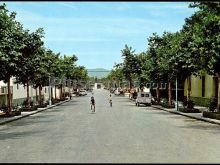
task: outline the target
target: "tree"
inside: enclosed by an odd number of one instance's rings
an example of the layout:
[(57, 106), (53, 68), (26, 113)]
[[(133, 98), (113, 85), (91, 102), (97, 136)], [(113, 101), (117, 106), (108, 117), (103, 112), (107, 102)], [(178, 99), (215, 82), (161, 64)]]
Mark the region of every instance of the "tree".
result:
[(133, 86), (133, 82), (132, 80), (135, 76), (137, 74), (140, 72), (140, 66), (139, 68), (140, 64), (138, 63), (137, 56), (133, 53), (135, 53), (135, 50), (132, 50), (132, 47), (128, 47), (126, 44), (125, 47), (122, 51), (121, 49), (122, 55), (122, 57), (124, 57), (123, 61), (124, 59), (122, 66), (123, 64), (122, 70), (125, 77), (129, 82), (130, 86), (131, 89)]
[(89, 80), (88, 73), (85, 67), (83, 66), (74, 66), (74, 67), (70, 73), (69, 78), (70, 79), (73, 81), (75, 81), (77, 84), (74, 85), (81, 85), (79, 86), (84, 85), (86, 85), (87, 81)]
[[(121, 63), (117, 64), (115, 64), (113, 68), (109, 74), (106, 78), (108, 80), (106, 80), (108, 84), (104, 84), (109, 87), (110, 87), (110, 84), (113, 85), (113, 82), (119, 84), (121, 84), (124, 79), (125, 81), (125, 77), (123, 73), (123, 64)], [(115, 83), (114, 85), (116, 85)]]
[(137, 79), (138, 79), (140, 83), (140, 87), (142, 87), (146, 85), (147, 82), (148, 84), (150, 80), (149, 73), (150, 67), (150, 63), (149, 54), (148, 56), (147, 52), (141, 52), (137, 57), (140, 69), (140, 73), (139, 71), (138, 74)]
[(72, 77), (74, 70), (76, 66), (75, 63), (78, 59), (76, 55), (68, 56), (64, 55), (62, 59), (61, 57), (61, 62), (60, 66), (61, 70), (61, 77), (60, 90), (61, 88), (60, 93), (61, 98), (63, 95), (63, 85), (66, 84), (66, 79), (68, 79)]
[(49, 86), (49, 77), (51, 73), (53, 62), (51, 56), (51, 51), (46, 49), (45, 47), (40, 47), (37, 52), (38, 55), (36, 56), (40, 57), (37, 61), (38, 63), (36, 68), (35, 69), (35, 75), (32, 79), (31, 81), (34, 87), (35, 88), (39, 88), (39, 97), (38, 101), (39, 105), (41, 105), (43, 104), (42, 91), (42, 87), (45, 86)]
[(23, 49), (21, 49), (21, 52), (24, 58), (22, 60), (17, 66), (19, 75), (16, 75), (16, 79), (17, 83), (21, 83), (25, 86), (27, 86), (27, 107), (30, 107), (29, 90), (29, 86), (31, 82), (32, 78), (33, 80), (35, 76), (35, 71), (39, 64), (40, 57), (37, 51), (43, 44), (44, 43), (40, 40), (43, 36), (43, 29), (39, 28), (34, 32), (29, 34), (29, 32), (27, 29), (24, 33), (25, 38), (24, 43), (25, 45)]
[(164, 76), (162, 70), (163, 69), (160, 64), (159, 61), (160, 55), (157, 51), (157, 50), (162, 43), (162, 38), (160, 37), (155, 33), (153, 33), (148, 39), (148, 45), (149, 45), (148, 49), (147, 54), (149, 57), (149, 72), (148, 70), (150, 80), (151, 80), (157, 83), (156, 94), (157, 101), (159, 104), (160, 99), (160, 95), (159, 88), (160, 81), (164, 79)]
[(176, 75), (174, 72), (174, 67), (173, 69), (174, 64), (173, 63), (169, 63), (169, 59), (176, 55), (172, 53), (171, 48), (172, 47), (171, 42), (173, 37), (172, 33), (166, 32), (164, 32), (161, 38), (162, 39), (156, 50), (156, 52), (158, 55), (158, 56), (157, 60), (160, 68), (161, 76), (159, 77), (163, 76), (163, 81), (168, 81), (168, 103), (171, 107), (172, 103), (172, 86), (171, 84), (176, 76)]
[(194, 8), (196, 7), (200, 9), (191, 16), (191, 17), (186, 19), (186, 23), (183, 27), (184, 31), (186, 31), (191, 34), (191, 41), (192, 41), (189, 47), (192, 52), (197, 55), (197, 62), (201, 65), (199, 66), (200, 70), (204, 70), (209, 74), (215, 76), (218, 80), (218, 109), (220, 105), (220, 71), (219, 67), (220, 61), (220, 53), (219, 55), (220, 49), (220, 33), (219, 35), (220, 27), (220, 2), (194, 2), (189, 5), (189, 6)]
[(58, 81), (60, 80), (58, 79), (61, 79), (63, 74), (62, 65), (62, 60), (60, 56), (60, 52), (56, 54), (54, 54), (53, 61), (53, 68), (51, 76), (51, 81), (53, 86), (54, 84), (55, 92), (55, 99), (57, 99), (57, 90), (56, 90), (60, 85)]
[(15, 12), (9, 13), (7, 9), (5, 4), (1, 5), (0, 6), (0, 71), (1, 69), (0, 76), (0, 80), (3, 80), (7, 85), (8, 92), (7, 99), (7, 106), (8, 108), (7, 113), (10, 114), (11, 112), (12, 106), (11, 95), (10, 78), (18, 73), (18, 65), (22, 60), (24, 57), (21, 51), (25, 46), (24, 43), (23, 45), (25, 39), (24, 34), (23, 28), (21, 24), (15, 20), (16, 13)]

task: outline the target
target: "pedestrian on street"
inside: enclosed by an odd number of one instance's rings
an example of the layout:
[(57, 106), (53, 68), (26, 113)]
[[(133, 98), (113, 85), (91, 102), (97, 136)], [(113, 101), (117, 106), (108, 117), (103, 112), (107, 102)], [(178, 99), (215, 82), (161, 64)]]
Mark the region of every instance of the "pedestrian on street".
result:
[(91, 111), (92, 109), (94, 113), (95, 111), (95, 100), (93, 96), (91, 98)]
[(112, 97), (110, 93), (109, 98), (110, 107), (112, 107)]

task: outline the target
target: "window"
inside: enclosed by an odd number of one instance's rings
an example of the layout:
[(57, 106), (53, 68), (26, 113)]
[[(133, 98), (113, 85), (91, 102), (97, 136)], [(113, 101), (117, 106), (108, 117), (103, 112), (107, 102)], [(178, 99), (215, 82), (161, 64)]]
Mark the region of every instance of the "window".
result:
[(6, 87), (1, 87), (1, 92), (2, 94), (6, 93)]
[(146, 94), (145, 97), (149, 97), (149, 94)]

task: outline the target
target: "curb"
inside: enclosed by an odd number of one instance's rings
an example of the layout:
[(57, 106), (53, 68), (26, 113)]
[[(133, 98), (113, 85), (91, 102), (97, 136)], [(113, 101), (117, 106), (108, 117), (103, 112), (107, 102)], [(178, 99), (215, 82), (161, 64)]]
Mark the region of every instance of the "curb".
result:
[(52, 105), (49, 107), (41, 108), (35, 111), (33, 111), (28, 114), (17, 116), (12, 117), (11, 120), (9, 117), (8, 120), (3, 121), (1, 122), (0, 120), (0, 125), (2, 125), (16, 120), (27, 117), (34, 114), (44, 111), (48, 109), (50, 109), (54, 107), (70, 101), (71, 100), (66, 100), (60, 103), (54, 104), (56, 105)]
[(187, 117), (195, 119), (202, 121), (208, 122), (213, 124), (217, 124), (220, 125), (220, 121), (216, 121), (215, 119), (209, 119), (201, 117), (192, 116), (184, 113), (182, 113), (178, 111), (173, 111), (165, 109), (160, 107), (154, 106), (151, 107), (155, 108), (165, 111), (172, 113), (181, 115)]

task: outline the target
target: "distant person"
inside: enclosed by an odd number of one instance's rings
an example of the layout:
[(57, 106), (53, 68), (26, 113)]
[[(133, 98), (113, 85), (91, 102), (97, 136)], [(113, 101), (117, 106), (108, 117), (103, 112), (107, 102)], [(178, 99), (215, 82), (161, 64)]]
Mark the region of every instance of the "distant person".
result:
[(94, 113), (95, 111), (95, 100), (93, 96), (91, 98), (91, 111), (92, 109)]
[(136, 99), (137, 97), (137, 92), (138, 91), (134, 90), (133, 97), (133, 99)]
[(109, 98), (110, 107), (112, 107), (112, 95), (110, 93)]

